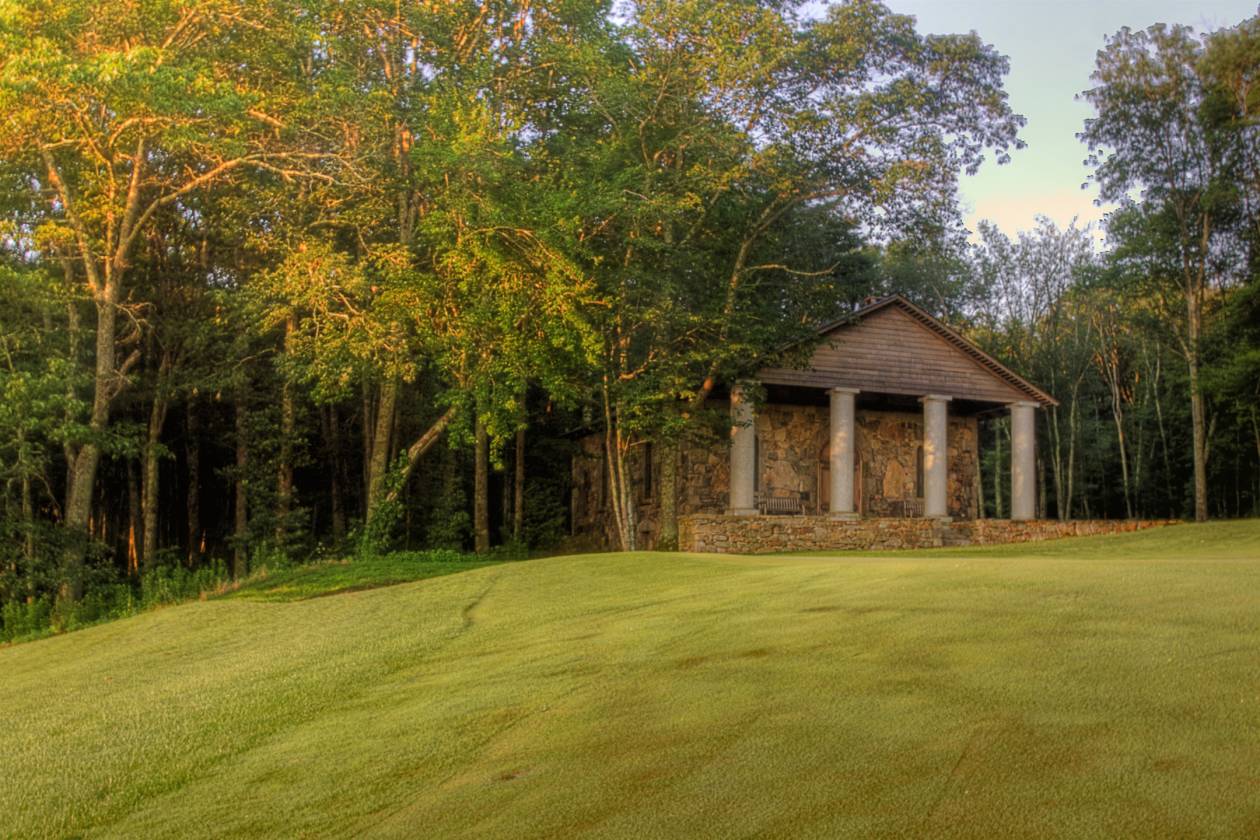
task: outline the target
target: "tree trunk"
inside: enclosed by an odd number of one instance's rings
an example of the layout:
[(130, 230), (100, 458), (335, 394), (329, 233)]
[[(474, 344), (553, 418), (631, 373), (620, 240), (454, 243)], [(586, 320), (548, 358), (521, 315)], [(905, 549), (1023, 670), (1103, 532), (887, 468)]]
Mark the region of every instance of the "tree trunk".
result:
[(97, 326), (93, 401), (89, 421), (92, 436), (78, 448), (70, 468), (64, 524), (68, 536), (62, 560), (62, 582), (59, 595), (63, 600), (78, 601), (83, 595), (83, 563), (90, 535), (88, 530), (92, 511), (92, 498), (100, 456), (99, 446), (95, 441), (106, 432), (111, 402), (117, 391), (121, 372), (116, 369), (116, 308), (118, 289), (116, 282), (110, 280), (96, 298)]
[(160, 357), (142, 454), (142, 494), (143, 536), (140, 560), (143, 571), (147, 573), (155, 567), (157, 561), (158, 529), (160, 494), (160, 457), (161, 435), (164, 427), (169, 405), (168, 388), (173, 362), (171, 354), (163, 349)]
[(1037, 518), (1043, 520), (1047, 518), (1047, 484), (1045, 460), (1038, 456), (1035, 460), (1038, 480), (1038, 491), (1036, 503)]
[(399, 385), (396, 379), (390, 379), (382, 383), (375, 411), (375, 421), (371, 438), (367, 485), (368, 489), (367, 510), (367, 518), (370, 522), (377, 513), (381, 503), (385, 500), (387, 491), (387, 476), (389, 467), (390, 441), (397, 401)]
[(455, 408), (451, 407), (418, 438), (408, 447), (405, 460), (402, 464), (402, 474), (399, 478), (397, 484), (389, 490), (385, 497), (386, 501), (396, 501), (404, 485), (421, 458), (439, 439), (455, 415)]
[(478, 418), (475, 423), (474, 508), (474, 549), (479, 554), (487, 552), (490, 547), (488, 487), (488, 437), (486, 429), (482, 421)]
[(1064, 467), (1062, 453), (1062, 437), (1059, 425), (1058, 406), (1052, 406), (1049, 410), (1049, 433), (1052, 444), (1051, 469), (1056, 505), (1056, 516), (1061, 521), (1066, 521), (1068, 517), (1067, 512), (1067, 507), (1064, 496), (1065, 484)]
[(677, 486), (678, 446), (676, 440), (670, 439), (662, 442), (659, 448), (660, 454), (659, 508), (660, 528), (656, 548), (663, 551), (678, 551), (679, 541), (677, 506)]
[(187, 523), (187, 562), (190, 567), (197, 567), (202, 559), (203, 543), (200, 512), (201, 485), (200, 470), (201, 451), (200, 446), (200, 419), (194, 399), (190, 397), (186, 407), (186, 440), (185, 447), (187, 471), (187, 490), (186, 501)]
[(1073, 502), (1075, 495), (1075, 469), (1077, 446), (1080, 428), (1079, 391), (1082, 379), (1078, 379), (1073, 386), (1068, 420), (1069, 430), (1069, 440), (1066, 470), (1066, 507), (1068, 520), (1072, 518)]
[(522, 427), (516, 431), (515, 446), (515, 465), (513, 488), (513, 511), (512, 526), (513, 541), (517, 543), (521, 541), (523, 533), (524, 503), (526, 475), (525, 450), (526, 429)]
[[(1253, 404), (1250, 414), (1257, 457), (1257, 464), (1260, 465), (1260, 416), (1258, 416), (1256, 409)], [(1256, 487), (1253, 493), (1252, 500), (1252, 511), (1253, 515), (1260, 513), (1260, 470), (1256, 470)]]
[[(20, 485), (20, 504), (23, 527), (23, 547), (22, 554), (25, 564), (28, 580), (35, 580), (32, 574), (35, 554), (34, 510), (31, 477), (24, 464)], [(24, 449), (22, 445), (25, 435), (22, 431), (19, 438), (19, 446)]]
[(149, 572), (155, 567), (157, 558), (160, 470), (160, 439), (167, 412), (167, 399), (162, 393), (165, 387), (159, 374), (159, 391), (152, 404), (143, 454), (142, 492), (143, 528), (143, 549), (140, 556), (144, 571)]
[[(296, 431), (296, 411), (292, 384), (286, 377), (281, 386), (281, 417), (280, 440), (277, 469), (277, 487), (274, 536), (278, 546), (282, 547), (287, 543), (290, 527), (289, 519), (292, 507), (294, 480), (293, 455), (293, 441)], [(292, 333), (296, 330), (296, 319), (291, 313), (285, 323), (284, 350), (286, 355), (291, 351)]]
[(373, 398), (368, 384), (362, 386), (361, 403), (362, 418), (361, 431), (362, 452), (361, 461), (361, 511), (366, 522), (367, 516), (367, 508), (371, 493), (371, 467), (375, 419), (373, 411)]
[(1172, 471), (1166, 428), (1162, 408), (1162, 400), (1160, 396), (1160, 382), (1162, 367), (1162, 362), (1157, 354), (1153, 382), (1154, 401), (1158, 432), (1160, 437), (1164, 475), (1166, 510), (1170, 515), (1176, 510), (1180, 509), (1179, 503), (1175, 508), (1171, 481)]
[(1207, 461), (1207, 435), (1205, 419), (1204, 401), (1199, 376), (1199, 366), (1197, 357), (1190, 360), (1189, 370), (1193, 435), (1195, 520), (1199, 522), (1207, 521), (1209, 515), (1208, 508), (1207, 481), (1206, 469)]
[(1260, 418), (1254, 406), (1251, 410), (1251, 418), (1258, 460), (1260, 460)]
[(339, 416), (335, 405), (322, 407), (321, 416), (325, 440), (327, 444), (331, 461), (329, 473), (329, 482), (332, 533), (335, 544), (341, 545), (345, 538), (346, 524), (343, 491), (345, 484), (345, 457), (343, 452)]
[(1133, 510), (1131, 496), (1126, 437), (1125, 434), (1123, 412), (1118, 402), (1119, 397), (1113, 393), (1112, 404), (1112, 412), (1118, 444), (1123, 494), (1127, 518), (1133, 518)]
[(1187, 337), (1185, 352), (1188, 367), (1193, 435), (1193, 456), (1195, 511), (1195, 520), (1199, 522), (1206, 521), (1209, 515), (1207, 479), (1206, 469), (1208, 458), (1208, 432), (1206, 427), (1204, 399), (1200, 379), (1200, 354), (1202, 323), (1202, 297), (1205, 285), (1211, 226), (1211, 216), (1204, 214), (1201, 221), (1200, 262), (1197, 270), (1190, 271), (1187, 263), (1184, 269), (1187, 312)]
[(243, 392), (237, 395), (235, 407), (235, 484), (233, 577), (238, 580), (243, 579), (248, 573), (248, 481), (246, 475), (249, 466), (248, 439), (248, 413)]
[(607, 378), (604, 379), (603, 392), (605, 419), (605, 435), (604, 446), (608, 480), (609, 500), (613, 522), (613, 536), (621, 551), (636, 551), (636, 534), (634, 500), (630, 491), (625, 469), (625, 457), (629, 442), (621, 429), (619, 408), (614, 410), (609, 392)]
[(126, 465), (128, 500), (127, 557), (127, 569), (128, 575), (133, 576), (139, 574), (141, 563), (140, 558), (141, 546), (143, 542), (143, 520), (141, 494), (136, 476), (134, 463), (128, 458)]

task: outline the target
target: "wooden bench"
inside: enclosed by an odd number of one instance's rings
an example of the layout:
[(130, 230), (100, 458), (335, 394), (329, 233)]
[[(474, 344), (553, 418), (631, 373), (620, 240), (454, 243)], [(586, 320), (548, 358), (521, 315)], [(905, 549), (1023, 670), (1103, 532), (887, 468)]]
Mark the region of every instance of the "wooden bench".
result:
[(789, 496), (761, 496), (758, 501), (758, 509), (762, 515), (800, 515), (804, 513), (804, 508), (800, 494)]
[(914, 498), (910, 499), (889, 500), (889, 505), (888, 516), (895, 518), (918, 518), (923, 516), (924, 508), (924, 503), (923, 499)]

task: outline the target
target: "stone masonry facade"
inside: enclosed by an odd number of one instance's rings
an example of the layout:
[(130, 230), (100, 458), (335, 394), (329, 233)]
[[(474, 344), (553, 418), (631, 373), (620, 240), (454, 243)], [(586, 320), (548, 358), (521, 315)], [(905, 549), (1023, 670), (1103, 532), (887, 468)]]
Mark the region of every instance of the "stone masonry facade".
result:
[[(923, 521), (913, 519), (922, 512), (922, 454), (923, 424), (922, 413), (860, 410), (856, 413), (857, 449), (855, 484), (858, 510), (863, 516), (905, 520), (905, 528), (923, 527)], [(755, 420), (758, 452), (757, 489), (761, 496), (795, 500), (804, 516), (826, 514), (829, 498), (829, 421), (826, 407), (770, 404), (759, 407)], [(608, 547), (613, 541), (601, 436), (590, 435), (582, 439), (573, 461), (572, 533), (575, 546)], [(730, 477), (727, 441), (718, 437), (680, 448), (678, 475), (678, 516), (724, 513), (728, 508)], [(948, 512), (954, 519), (969, 520), (977, 516), (978, 430), (975, 417), (950, 417), (948, 425)], [(659, 528), (659, 456), (653, 446), (644, 443), (631, 449), (627, 471), (633, 477), (640, 546), (653, 548)], [(753, 518), (779, 522), (801, 517), (769, 516)]]

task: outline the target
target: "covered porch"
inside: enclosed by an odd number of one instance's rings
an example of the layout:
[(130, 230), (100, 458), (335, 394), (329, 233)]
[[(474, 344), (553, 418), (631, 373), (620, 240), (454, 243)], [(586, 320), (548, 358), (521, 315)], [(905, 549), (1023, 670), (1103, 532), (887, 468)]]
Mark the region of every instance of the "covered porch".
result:
[[(1009, 413), (1011, 434), (1010, 510), (1013, 521), (1027, 521), (1036, 518), (1036, 409), (1055, 404), (1054, 398), (1014, 373), (950, 327), (898, 295), (870, 302), (852, 314), (819, 329), (821, 340), (803, 366), (761, 369), (753, 380), (733, 384), (730, 390), (729, 501), (724, 513), (740, 518), (779, 514), (824, 515), (836, 521), (870, 517), (943, 521), (978, 518), (975, 492), (968, 486), (978, 474), (978, 417)], [(768, 428), (757, 413), (782, 411), (787, 405), (805, 419), (785, 436), (799, 446), (822, 441), (816, 457), (818, 479), (809, 487), (807, 457), (791, 456), (792, 469), (765, 463), (763, 440)], [(783, 450), (786, 437), (777, 430), (771, 443)], [(750, 397), (758, 392), (765, 396), (758, 406)]]
[[(1035, 402), (1025, 400), (1006, 403), (946, 393), (928, 393), (917, 396), (837, 386), (823, 388), (795, 385), (741, 383), (731, 389), (731, 424), (729, 454), (729, 503), (724, 512), (731, 516), (825, 515), (835, 519), (879, 518), (972, 519), (978, 515), (979, 419), (1008, 414), (1011, 421), (1012, 451), (1010, 490), (1012, 519), (1029, 520), (1036, 516), (1035, 451)], [(765, 394), (759, 408), (748, 396), (755, 390)]]

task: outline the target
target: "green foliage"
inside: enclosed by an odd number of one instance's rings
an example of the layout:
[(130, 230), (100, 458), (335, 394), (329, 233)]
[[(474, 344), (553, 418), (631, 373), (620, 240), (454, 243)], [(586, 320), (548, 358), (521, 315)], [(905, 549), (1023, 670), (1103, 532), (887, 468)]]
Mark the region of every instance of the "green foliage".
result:
[(468, 496), (464, 484), (464, 472), (461, 468), (466, 461), (453, 446), (444, 446), (437, 456), (440, 460), (432, 480), (425, 489), (427, 498), (433, 501), (427, 514), (424, 532), (426, 544), (432, 548), (459, 551), (471, 544), (472, 523), (468, 508)]
[(26, 601), (11, 600), (4, 602), (0, 609), (0, 641), (8, 643), (35, 638), (47, 632), (52, 627), (52, 602), (46, 595)]
[(54, 602), (50, 595), (31, 596), (25, 599), (11, 598), (0, 603), (0, 642), (24, 641), (53, 633), (64, 633), (102, 622), (120, 619), (156, 608), (194, 600), (227, 586), (229, 578), (225, 565), (218, 561), (191, 571), (179, 565), (160, 565), (142, 575), (137, 583), (110, 580), (107, 572), (99, 572), (87, 587), (83, 598), (73, 602), (62, 600)]

